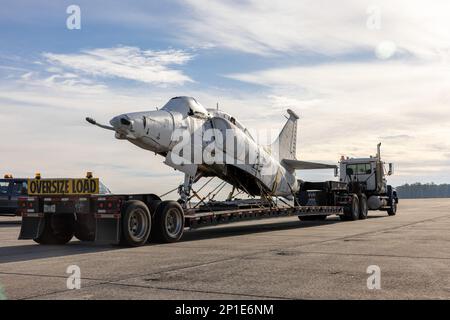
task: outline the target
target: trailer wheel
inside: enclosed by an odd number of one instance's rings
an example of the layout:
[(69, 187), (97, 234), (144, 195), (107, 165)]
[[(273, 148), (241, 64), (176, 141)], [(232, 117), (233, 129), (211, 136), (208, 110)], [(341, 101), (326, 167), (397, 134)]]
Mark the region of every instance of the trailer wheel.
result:
[(122, 214), (122, 227), (121, 244), (123, 245), (132, 246), (136, 247), (145, 244), (150, 234), (151, 228), (151, 216), (148, 208), (142, 201), (134, 200), (130, 200), (125, 203)]
[(154, 227), (152, 231), (152, 241), (155, 240), (158, 242), (167, 243), (172, 243), (178, 241), (182, 237), (184, 229), (184, 214), (183, 210), (181, 206), (178, 202), (174, 201), (162, 201), (158, 206), (155, 213), (154, 218)]
[(363, 220), (367, 218), (368, 214), (368, 206), (367, 197), (364, 193), (360, 195), (359, 204), (360, 209), (359, 214), (359, 219)]
[(353, 193), (352, 197), (351, 204), (345, 207), (344, 208), (344, 215), (341, 215), (340, 218), (345, 221), (353, 221), (358, 220), (360, 211), (359, 208), (359, 200), (357, 195)]
[(397, 208), (397, 204), (395, 200), (393, 198), (391, 201), (391, 204), (387, 211), (389, 216), (393, 216), (396, 215)]
[(36, 242), (43, 245), (61, 245), (65, 244), (71, 240), (73, 236), (73, 226), (74, 222), (73, 215), (61, 214), (52, 214), (44, 216), (44, 227), (42, 232), (39, 237), (32, 239)]

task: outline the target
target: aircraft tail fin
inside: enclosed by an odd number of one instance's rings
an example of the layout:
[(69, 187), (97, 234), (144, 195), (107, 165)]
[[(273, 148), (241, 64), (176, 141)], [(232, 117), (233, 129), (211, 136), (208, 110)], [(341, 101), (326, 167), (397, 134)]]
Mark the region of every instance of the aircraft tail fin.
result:
[(278, 137), (270, 146), (271, 151), (274, 156), (278, 158), (280, 162), (288, 171), (318, 169), (335, 169), (337, 165), (333, 165), (311, 162), (297, 160), (296, 155), (297, 133), (297, 122), (299, 118), (297, 114), (289, 108), (288, 111), (289, 117)]
[(297, 121), (299, 118), (295, 112), (290, 109), (288, 109), (289, 118), (281, 131), (278, 137), (270, 146), (272, 153), (276, 155), (280, 159), (296, 159), (296, 154), (297, 132)]

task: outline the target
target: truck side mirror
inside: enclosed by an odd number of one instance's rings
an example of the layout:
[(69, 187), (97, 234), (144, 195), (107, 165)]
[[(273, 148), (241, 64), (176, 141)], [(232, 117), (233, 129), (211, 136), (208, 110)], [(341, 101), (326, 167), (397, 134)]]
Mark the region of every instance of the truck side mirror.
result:
[(339, 175), (338, 167), (336, 166), (334, 169), (334, 177), (338, 177)]
[(393, 164), (391, 163), (389, 163), (389, 169), (388, 174), (389, 176), (393, 174), (394, 173)]

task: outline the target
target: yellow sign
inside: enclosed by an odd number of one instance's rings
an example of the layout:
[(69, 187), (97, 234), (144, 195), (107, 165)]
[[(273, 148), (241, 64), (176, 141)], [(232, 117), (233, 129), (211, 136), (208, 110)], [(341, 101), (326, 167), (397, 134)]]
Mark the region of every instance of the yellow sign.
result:
[(28, 179), (28, 195), (78, 195), (99, 194), (99, 178), (91, 178), (89, 179)]

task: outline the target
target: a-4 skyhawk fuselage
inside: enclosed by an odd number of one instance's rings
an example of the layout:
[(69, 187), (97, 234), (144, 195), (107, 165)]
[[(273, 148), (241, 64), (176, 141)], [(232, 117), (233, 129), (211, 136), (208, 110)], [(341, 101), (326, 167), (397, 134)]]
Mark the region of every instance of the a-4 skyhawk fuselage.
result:
[(193, 98), (189, 97), (174, 97), (159, 110), (144, 112), (126, 113), (115, 117), (110, 121), (111, 127), (95, 123), (94, 119), (86, 118), (89, 122), (110, 130), (114, 130), (116, 138), (127, 140), (141, 148), (154, 152), (164, 157), (164, 164), (183, 172), (188, 177), (195, 181), (201, 177), (216, 176), (250, 195), (280, 196), (288, 198), (292, 197), (299, 187), (295, 174), (295, 169), (315, 169), (332, 168), (336, 166), (300, 161), (296, 159), (296, 141), (298, 116), (291, 110), (287, 110), (289, 117), (278, 137), (272, 145), (267, 146), (259, 145), (253, 138), (248, 131), (237, 119), (222, 111), (214, 109), (206, 109)]

